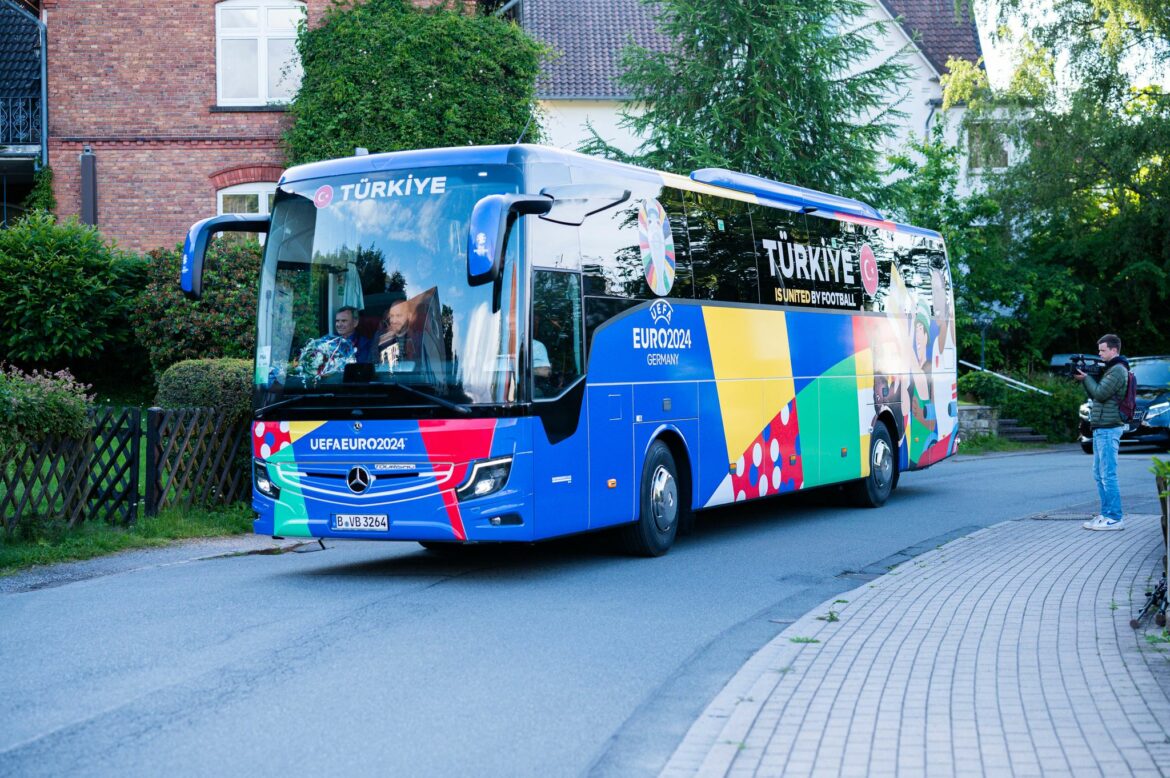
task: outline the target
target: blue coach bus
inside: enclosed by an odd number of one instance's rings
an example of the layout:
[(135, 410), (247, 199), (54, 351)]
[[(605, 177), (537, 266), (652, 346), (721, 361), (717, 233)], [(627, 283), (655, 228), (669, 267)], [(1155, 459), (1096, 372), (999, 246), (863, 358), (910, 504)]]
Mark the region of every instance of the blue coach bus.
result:
[(638, 555), (663, 555), (699, 509), (840, 483), (860, 505), (884, 504), (904, 471), (923, 468), (954, 453), (958, 440), (953, 300), (947, 256), (939, 233), (891, 222), (865, 203), (720, 169), (697, 170), (687, 178), (534, 145), (438, 149), (360, 156), (291, 167), (278, 183), (271, 217), (219, 216), (193, 225), (184, 248), (182, 285), (189, 296), (200, 296), (204, 254), (210, 235), (229, 230), (267, 233), (260, 279), (252, 445), (255, 533), (284, 537), (410, 540), (434, 549), (462, 543), (533, 541), (612, 526)]

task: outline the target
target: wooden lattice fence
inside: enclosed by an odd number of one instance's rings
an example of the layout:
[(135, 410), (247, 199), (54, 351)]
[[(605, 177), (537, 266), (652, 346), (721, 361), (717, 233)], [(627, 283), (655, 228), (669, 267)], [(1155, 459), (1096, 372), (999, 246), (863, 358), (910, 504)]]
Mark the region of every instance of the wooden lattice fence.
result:
[(206, 408), (169, 409), (153, 408), (148, 411), (146, 501), (148, 516), (169, 505), (225, 504), (246, 499), (252, 488), (248, 466), (248, 426), (227, 418), (218, 410)]
[(89, 476), (89, 453), (93, 447), (93, 434), (81, 440), (52, 437), (36, 444), (19, 443), (5, 456), (0, 473), (0, 515), (6, 532), (10, 533), (27, 517), (34, 517), (63, 520), (72, 526), (85, 518), (92, 481)]
[[(0, 525), (10, 534), (25, 520), (62, 520), (70, 526), (92, 519), (127, 525), (136, 522), (140, 505), (144, 505), (148, 516), (169, 505), (224, 504), (248, 499), (251, 490), (247, 425), (225, 419), (221, 412), (211, 409), (149, 409), (144, 426), (141, 408), (102, 408), (92, 412), (92, 429), (83, 440), (52, 438), (37, 444), (19, 444), (0, 461)], [(145, 452), (145, 479), (142, 475), (142, 460)]]

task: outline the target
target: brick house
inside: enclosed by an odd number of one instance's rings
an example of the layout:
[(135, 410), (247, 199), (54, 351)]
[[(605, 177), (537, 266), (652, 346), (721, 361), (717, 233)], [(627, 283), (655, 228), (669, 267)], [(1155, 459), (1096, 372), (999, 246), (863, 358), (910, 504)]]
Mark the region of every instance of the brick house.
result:
[[(163, 4), (146, 0), (40, 0), (38, 11), (47, 33), (48, 161), (53, 170), (58, 215), (89, 214), (104, 233), (123, 248), (141, 251), (178, 244), (192, 221), (215, 212), (265, 212), (283, 165), (280, 138), (288, 119), (284, 105), (295, 93), (298, 79), (294, 45), (297, 22), (306, 15), (312, 24), (329, 0), (171, 0)], [(93, 153), (94, 187), (83, 186), (81, 156)], [(96, 202), (83, 209), (85, 192), (96, 192)]]
[[(216, 212), (266, 212), (285, 161), (280, 140), (289, 123), (286, 104), (295, 94), (300, 80), (294, 45), (299, 19), (315, 24), (333, 0), (0, 0), (0, 12), (18, 8), (25, 50), (29, 46), (28, 25), (44, 31), (48, 46), (32, 55), (47, 71), (44, 106), (48, 115), (44, 142), (25, 149), (16, 190), (1, 203), (19, 203), (31, 182), (32, 168), (47, 163), (52, 169), (59, 216), (80, 215), (123, 248), (138, 251), (177, 245), (193, 221)], [(0, 98), (5, 97), (4, 71), (28, 56), (5, 56), (6, 30), (17, 17), (0, 15)], [(83, 154), (89, 157), (94, 183), (82, 182)], [(0, 174), (4, 169), (4, 140), (0, 137)], [(433, 5), (437, 0), (413, 0), (419, 6)]]

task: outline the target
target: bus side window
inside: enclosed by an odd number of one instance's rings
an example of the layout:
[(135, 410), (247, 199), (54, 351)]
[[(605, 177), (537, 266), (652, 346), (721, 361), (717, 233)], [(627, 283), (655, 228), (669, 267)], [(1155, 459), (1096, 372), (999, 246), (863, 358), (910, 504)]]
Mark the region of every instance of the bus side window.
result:
[[(535, 269), (533, 275), (533, 365), (535, 398), (553, 398), (564, 392), (583, 372), (584, 358), (582, 338), (582, 302), (579, 276), (573, 273)], [(537, 364), (541, 356), (537, 342), (543, 346), (549, 365)]]
[(696, 299), (759, 303), (759, 286), (752, 218), (746, 203), (706, 195), (687, 193), (687, 217)]
[(683, 190), (665, 188), (659, 200), (666, 213), (670, 226), (674, 249), (676, 268), (674, 284), (667, 296), (674, 298), (692, 299), (694, 295), (693, 280), (693, 271)]
[(579, 270), (581, 265), (581, 255), (577, 228), (534, 217), (523, 219), (526, 241), (529, 248), (528, 254), (533, 267), (547, 267), (568, 270)]
[[(667, 251), (674, 261), (673, 273), (657, 276), (657, 283), (665, 281), (670, 285), (663, 296), (688, 298), (692, 297), (689, 249), (684, 238), (686, 221), (678, 191), (642, 180), (626, 178), (614, 178), (612, 184), (630, 190), (630, 199), (617, 207), (599, 212), (588, 217), (579, 228), (584, 295), (646, 300), (658, 297), (649, 285), (642, 245), (644, 241)], [(664, 235), (667, 231), (662, 219), (669, 223), (669, 238)], [(647, 224), (653, 234), (646, 234)], [(646, 221), (640, 225), (640, 215)], [(658, 261), (664, 261), (660, 253)]]

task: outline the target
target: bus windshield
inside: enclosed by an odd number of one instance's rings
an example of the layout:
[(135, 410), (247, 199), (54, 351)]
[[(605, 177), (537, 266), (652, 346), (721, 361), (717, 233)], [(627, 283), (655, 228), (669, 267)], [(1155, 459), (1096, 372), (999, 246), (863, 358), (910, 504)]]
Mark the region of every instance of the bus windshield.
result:
[(292, 183), (278, 188), (262, 267), (255, 379), (258, 406), (287, 405), (310, 395), (320, 400), (312, 405), (416, 406), (428, 396), (440, 403), (501, 404), (516, 400), (519, 342), (522, 335), (517, 239), (511, 241), (499, 289), (500, 305), (493, 312), (493, 285), (470, 287), (466, 279), (467, 222), (475, 202), (488, 194), (517, 192), (519, 171), (505, 166), (393, 170)]

